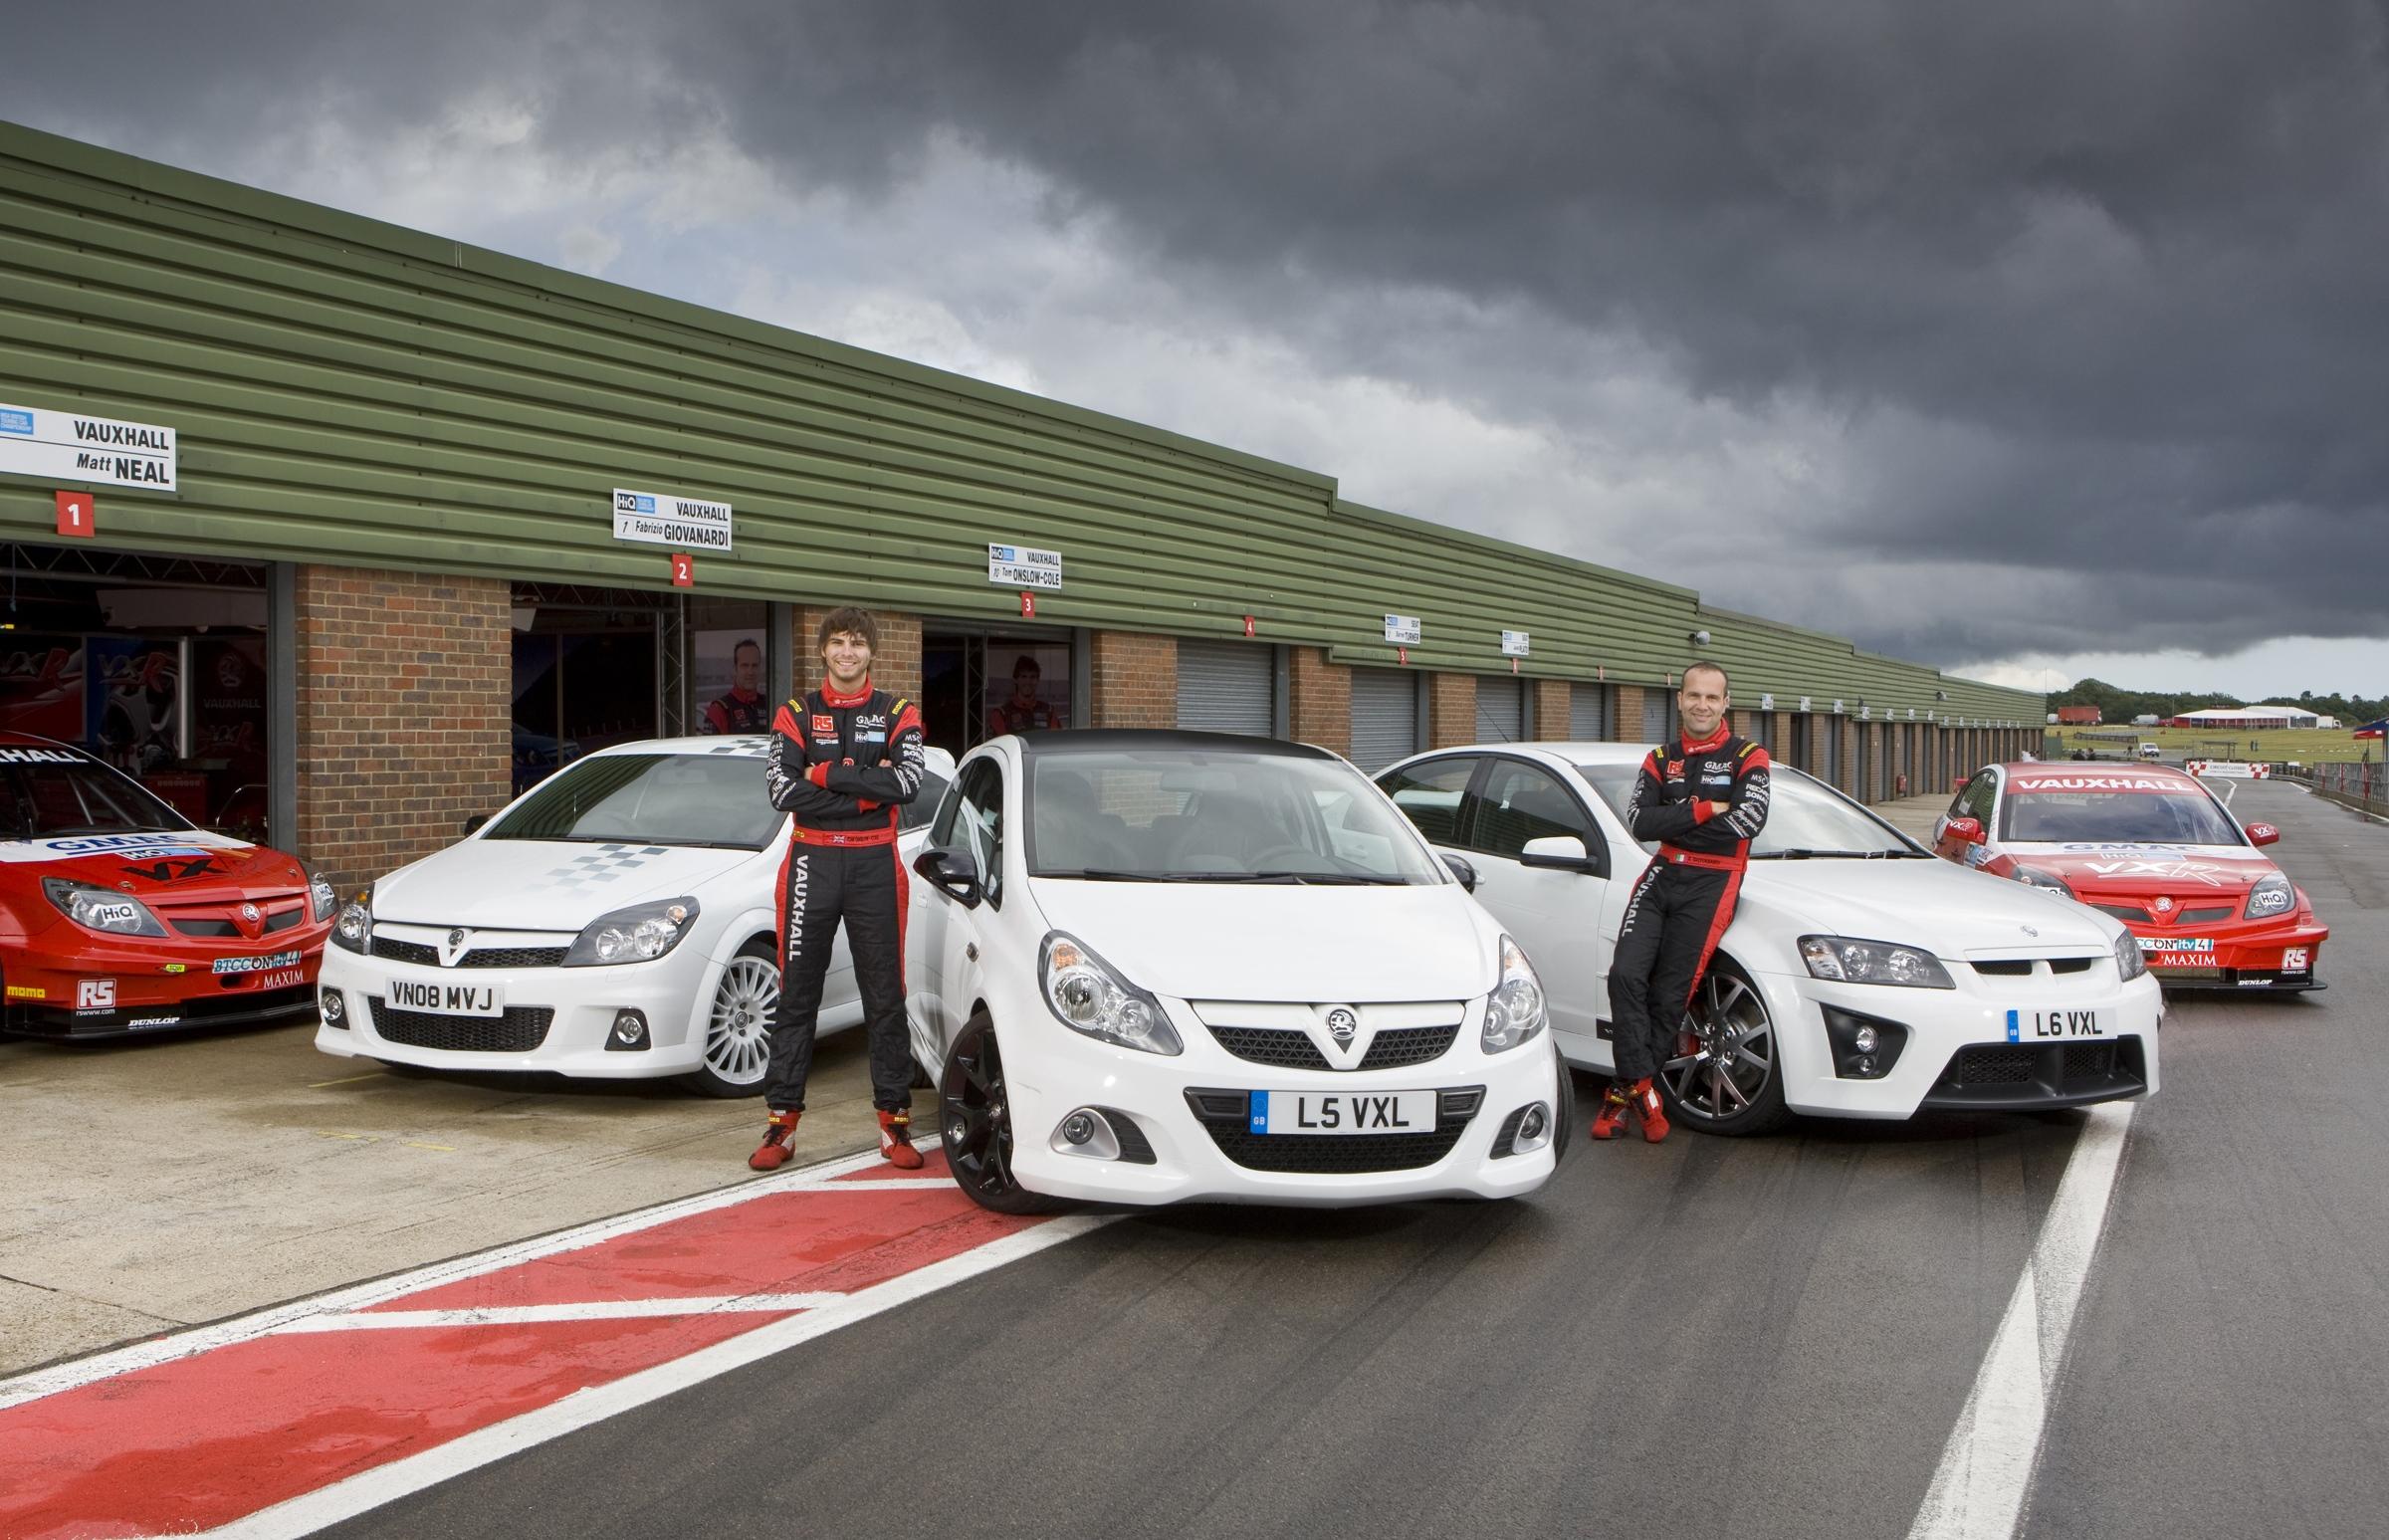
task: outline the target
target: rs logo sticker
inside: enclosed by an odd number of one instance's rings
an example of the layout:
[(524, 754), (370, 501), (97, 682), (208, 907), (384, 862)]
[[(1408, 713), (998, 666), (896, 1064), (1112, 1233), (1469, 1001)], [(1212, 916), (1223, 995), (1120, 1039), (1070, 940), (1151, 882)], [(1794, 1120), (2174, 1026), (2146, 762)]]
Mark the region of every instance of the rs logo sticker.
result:
[(112, 979), (87, 979), (78, 982), (77, 1004), (78, 1009), (113, 1009), (116, 1002), (116, 982)]

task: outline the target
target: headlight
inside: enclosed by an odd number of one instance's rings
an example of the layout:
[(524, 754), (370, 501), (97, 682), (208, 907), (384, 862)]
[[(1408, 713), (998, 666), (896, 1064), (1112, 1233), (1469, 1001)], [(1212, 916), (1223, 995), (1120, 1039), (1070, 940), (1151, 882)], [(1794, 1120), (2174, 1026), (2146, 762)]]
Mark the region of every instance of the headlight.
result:
[(2259, 919), (2282, 913), (2293, 907), (2295, 899), (2294, 890), (2286, 877), (2277, 872), (2262, 879), (2252, 887), (2245, 905), (2243, 919)]
[(144, 903), (118, 891), (55, 877), (43, 879), (43, 889), (51, 903), (75, 923), (98, 933), (164, 938), (168, 932)]
[(2127, 930), (2116, 938), (2113, 949), (2120, 978), (2127, 982), (2141, 976), (2147, 972), (2145, 958), (2137, 938)]
[(347, 950), (361, 954), (369, 951), (372, 925), (371, 907), (373, 890), (369, 884), (340, 909), (330, 936), (331, 943)]
[(1938, 960), (1927, 950), (1883, 942), (1828, 936), (1803, 936), (1798, 946), (1812, 976), (1817, 979), (1858, 984), (1954, 990), (1954, 982)]
[(302, 870), (307, 876), (310, 891), (312, 920), (318, 924), (331, 917), (337, 907), (336, 893), (329, 881), (302, 863)]
[(574, 940), (561, 965), (567, 967), (606, 966), (652, 961), (671, 951), (687, 933), (700, 910), (693, 896), (635, 905), (606, 915), (586, 927)]
[(1083, 944), (1064, 932), (1049, 932), (1041, 947), (1039, 972), (1044, 997), (1054, 1016), (1075, 1031), (1115, 1045), (1163, 1055), (1179, 1055), (1184, 1045), (1155, 996), (1131, 984)]
[(1499, 980), (1488, 1000), (1480, 1041), (1485, 1052), (1503, 1051), (1528, 1041), (1542, 1031), (1547, 1022), (1546, 999), (1537, 977), (1523, 951), (1506, 935), (1500, 942), (1501, 971)]
[(2063, 880), (2051, 873), (2036, 868), (2020, 865), (2012, 871), (2014, 880), (2061, 894), (2068, 898), (2074, 898), (2072, 891)]

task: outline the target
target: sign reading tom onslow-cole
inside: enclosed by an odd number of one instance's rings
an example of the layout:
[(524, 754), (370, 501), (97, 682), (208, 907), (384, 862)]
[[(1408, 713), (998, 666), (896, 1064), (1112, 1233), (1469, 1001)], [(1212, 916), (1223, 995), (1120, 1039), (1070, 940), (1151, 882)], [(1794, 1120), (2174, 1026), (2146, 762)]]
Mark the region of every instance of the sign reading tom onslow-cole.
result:
[(733, 511), (731, 505), (616, 488), (613, 492), (614, 539), (621, 541), (666, 546), (685, 550), (733, 550)]
[(0, 404), (0, 473), (29, 476), (55, 482), (89, 483), (169, 491), (176, 490), (176, 436), (173, 428), (88, 416), (60, 410)]
[(1059, 590), (1063, 586), (1061, 553), (1056, 550), (990, 543), (987, 547), (988, 582), (1002, 586)]

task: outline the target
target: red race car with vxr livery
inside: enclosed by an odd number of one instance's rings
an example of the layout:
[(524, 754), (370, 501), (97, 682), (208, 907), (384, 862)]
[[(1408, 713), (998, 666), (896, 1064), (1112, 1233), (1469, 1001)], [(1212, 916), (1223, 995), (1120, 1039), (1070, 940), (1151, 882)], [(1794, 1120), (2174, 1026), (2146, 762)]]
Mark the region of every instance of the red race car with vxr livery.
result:
[(2318, 949), (2330, 932), (2316, 920), (2308, 898), (2259, 847), (2278, 841), (2279, 831), (2268, 823), (2241, 824), (2201, 779), (2167, 767), (2134, 764), (2114, 766), (2037, 762), (1986, 767), (1965, 784), (1935, 827), (1935, 853), (1988, 872), (2067, 894), (2122, 921), (2138, 941), (2151, 972), (2165, 985), (2223, 989), (2317, 990)]
[(198, 828), (127, 776), (76, 748), (27, 735), (0, 733), (0, 984), (6, 993), (0, 1028), (19, 1035), (77, 1039), (173, 1029), (309, 1021), (316, 1015), (315, 981), (335, 908), (332, 889), (290, 855)]

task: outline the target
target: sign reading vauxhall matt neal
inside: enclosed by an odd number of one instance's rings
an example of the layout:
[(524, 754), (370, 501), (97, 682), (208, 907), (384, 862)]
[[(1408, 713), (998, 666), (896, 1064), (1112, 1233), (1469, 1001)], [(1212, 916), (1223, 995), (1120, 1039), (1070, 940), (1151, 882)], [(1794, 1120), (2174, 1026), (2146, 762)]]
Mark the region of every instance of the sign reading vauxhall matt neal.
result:
[(733, 547), (733, 510), (727, 503), (704, 502), (667, 495), (617, 489), (613, 493), (614, 538), (619, 541), (658, 545), (685, 550), (731, 550)]
[(176, 434), (170, 427), (117, 421), (56, 410), (0, 404), (0, 473), (30, 476), (53, 482), (95, 484), (176, 491)]

